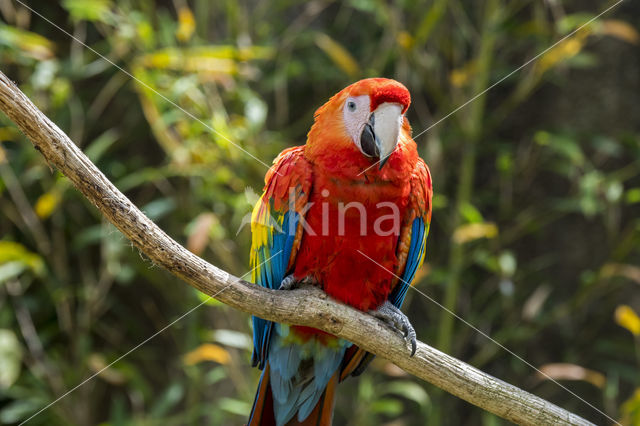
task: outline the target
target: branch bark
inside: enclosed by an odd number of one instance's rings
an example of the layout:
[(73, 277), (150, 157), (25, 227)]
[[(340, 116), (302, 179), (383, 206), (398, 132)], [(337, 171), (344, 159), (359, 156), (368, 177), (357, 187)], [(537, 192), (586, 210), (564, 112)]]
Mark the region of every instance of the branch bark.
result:
[(0, 71), (0, 108), (26, 135), (51, 166), (59, 170), (139, 249), (154, 262), (200, 291), (242, 311), (273, 321), (315, 327), (348, 340), (369, 351), (394, 363), (407, 372), (500, 417), (520, 424), (541, 425), (588, 425), (592, 423), (547, 401), (487, 374), (419, 341), (415, 357), (410, 357), (410, 350), (402, 337), (372, 316), (331, 300), (319, 289), (307, 288), (285, 292), (269, 290), (242, 280), (212, 265), (190, 252), (171, 238), (148, 218), (108, 180), (71, 140), (30, 101), (9, 78)]

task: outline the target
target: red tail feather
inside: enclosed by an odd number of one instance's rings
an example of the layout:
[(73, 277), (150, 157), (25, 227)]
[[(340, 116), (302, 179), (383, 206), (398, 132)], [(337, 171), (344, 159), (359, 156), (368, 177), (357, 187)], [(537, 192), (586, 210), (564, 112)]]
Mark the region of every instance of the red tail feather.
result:
[[(273, 404), (273, 398), (269, 383), (269, 364), (267, 363), (260, 380), (253, 407), (247, 426), (276, 426)], [(335, 401), (335, 391), (338, 381), (339, 370), (336, 372), (329, 381), (325, 390), (314, 409), (304, 421), (300, 422), (295, 415), (285, 426), (331, 426)]]
[(262, 373), (251, 413), (249, 419), (248, 426), (276, 426), (275, 417), (273, 407), (273, 399), (269, 383), (270, 381), (270, 365), (267, 363)]

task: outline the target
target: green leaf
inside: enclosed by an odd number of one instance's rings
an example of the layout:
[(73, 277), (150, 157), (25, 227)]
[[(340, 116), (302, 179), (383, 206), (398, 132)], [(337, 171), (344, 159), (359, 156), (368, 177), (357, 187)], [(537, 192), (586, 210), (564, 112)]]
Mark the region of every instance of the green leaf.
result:
[(34, 413), (45, 404), (39, 403), (33, 399), (21, 399), (13, 402), (4, 407), (0, 412), (0, 424), (13, 424), (18, 423)]
[(96, 138), (85, 150), (85, 153), (94, 163), (100, 160), (103, 154), (118, 140), (118, 136), (117, 132), (113, 129), (109, 129)]
[(629, 204), (634, 204), (640, 202), (640, 188), (632, 188), (628, 190), (627, 190), (625, 195), (626, 201)]
[(233, 330), (221, 329), (213, 330), (211, 333), (212, 340), (223, 345), (240, 349), (251, 349), (253, 346), (252, 337), (248, 334)]
[(142, 209), (149, 218), (153, 220), (157, 220), (161, 218), (175, 209), (176, 205), (174, 200), (170, 198), (160, 198), (162, 199), (157, 199), (145, 205)]
[(617, 181), (613, 181), (608, 183), (605, 193), (607, 200), (611, 202), (615, 202), (619, 201), (623, 193), (624, 189), (623, 185)]
[(227, 374), (225, 368), (222, 366), (217, 366), (207, 373), (206, 373), (204, 381), (207, 385), (212, 385), (218, 382), (227, 378)]
[(259, 98), (255, 96), (250, 96), (247, 100), (245, 104), (245, 109), (244, 113), (248, 120), (251, 127), (257, 129), (263, 126), (267, 117), (267, 113), (268, 107), (264, 101)]
[(429, 396), (422, 386), (410, 381), (396, 381), (385, 385), (385, 393), (398, 395), (407, 399), (415, 402), (422, 407), (426, 407), (431, 404)]
[(476, 207), (469, 203), (466, 203), (461, 206), (461, 213), (465, 221), (469, 223), (479, 223), (484, 221), (482, 215)]
[(496, 160), (496, 166), (497, 170), (504, 174), (508, 174), (512, 172), (513, 168), (513, 160), (511, 154), (507, 152), (501, 152)]
[(594, 16), (590, 14), (586, 13), (573, 13), (565, 16), (557, 20), (556, 25), (557, 30), (561, 33), (568, 33), (573, 30), (583, 25), (594, 18)]
[(8, 329), (0, 329), (0, 390), (9, 388), (18, 378), (20, 374), (22, 357), (22, 350), (19, 341), (13, 331)]
[(432, 202), (432, 206), (434, 210), (441, 209), (447, 207), (449, 203), (448, 197), (444, 194), (434, 193), (433, 196)]
[(223, 303), (212, 297), (195, 289), (193, 290), (198, 298), (201, 302), (206, 302), (206, 305), (211, 306), (219, 306), (223, 305)]
[(45, 89), (50, 87), (55, 79), (57, 73), (59, 68), (59, 64), (57, 60), (51, 59), (49, 60), (39, 61), (35, 68), (34, 72), (31, 77), (31, 81), (34, 88), (41, 89)]
[(556, 153), (567, 158), (575, 165), (582, 166), (585, 160), (584, 155), (577, 141), (567, 136), (552, 134), (547, 132), (541, 131), (535, 134), (534, 137), (535, 142), (542, 146), (548, 147)]
[(17, 261), (12, 261), (0, 265), (0, 283), (3, 283), (7, 281), (17, 277), (23, 272), (27, 269), (27, 266), (21, 262)]
[(598, 152), (610, 157), (619, 158), (623, 153), (623, 149), (621, 143), (615, 139), (607, 136), (596, 136), (593, 140), (593, 145), (597, 150)]
[(181, 384), (177, 383), (173, 383), (166, 389), (156, 402), (151, 410), (151, 415), (154, 417), (162, 417), (174, 407), (182, 399), (184, 394), (184, 390)]
[(248, 402), (230, 398), (221, 398), (218, 403), (218, 406), (223, 410), (241, 416), (247, 416), (251, 410), (251, 406)]
[(512, 277), (516, 270), (517, 266), (517, 262), (515, 257), (512, 252), (508, 251), (504, 251), (499, 255), (498, 259), (498, 263), (503, 276), (508, 277)]
[(395, 399), (387, 398), (383, 398), (375, 401), (371, 404), (370, 408), (372, 412), (377, 413), (383, 414), (394, 417), (402, 413), (403, 409), (402, 403)]
[(375, 389), (372, 381), (371, 376), (363, 375), (361, 378), (358, 388), (358, 392), (359, 400), (364, 401), (370, 401), (373, 397)]
[(105, 20), (109, 14), (112, 5), (110, 0), (94, 0), (90, 1), (82, 0), (63, 0), (62, 5), (70, 14), (73, 19), (77, 21), (87, 20), (88, 21), (105, 21)]

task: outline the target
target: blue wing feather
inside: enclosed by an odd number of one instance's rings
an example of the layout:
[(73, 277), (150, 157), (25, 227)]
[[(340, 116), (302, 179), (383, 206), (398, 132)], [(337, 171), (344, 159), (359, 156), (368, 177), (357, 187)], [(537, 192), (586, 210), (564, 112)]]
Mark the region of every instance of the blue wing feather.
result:
[[(260, 270), (255, 283), (270, 289), (277, 289), (286, 275), (289, 262), (293, 247), (299, 216), (296, 211), (287, 211), (277, 219), (281, 229), (272, 228), (266, 245), (257, 249), (258, 255), (255, 267)], [(254, 350), (251, 363), (263, 370), (265, 364), (274, 323), (254, 316), (252, 317)]]
[(424, 256), (424, 251), (426, 247), (426, 233), (429, 231), (422, 217), (418, 217), (413, 220), (412, 226), (410, 247), (407, 258), (404, 272), (401, 277), (401, 282), (400, 280), (389, 296), (389, 301), (398, 308), (402, 307), (407, 291)]

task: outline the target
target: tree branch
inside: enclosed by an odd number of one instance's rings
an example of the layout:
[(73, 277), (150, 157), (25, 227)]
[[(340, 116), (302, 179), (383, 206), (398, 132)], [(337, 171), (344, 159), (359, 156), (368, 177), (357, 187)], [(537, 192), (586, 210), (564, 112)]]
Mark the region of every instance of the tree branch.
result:
[(372, 316), (331, 300), (319, 289), (307, 288), (285, 292), (266, 289), (239, 279), (199, 258), (172, 239), (148, 218), (118, 190), (64, 133), (40, 111), (4, 74), (0, 72), (0, 109), (21, 129), (51, 166), (56, 167), (129, 239), (156, 264), (160, 265), (198, 290), (242, 311), (273, 321), (314, 327), (348, 340), (370, 352), (389, 360), (410, 374), (429, 382), (456, 396), (508, 420), (521, 424), (540, 425), (586, 425), (592, 423), (547, 401), (493, 377), (419, 341), (415, 357), (410, 357), (410, 350), (402, 337)]

